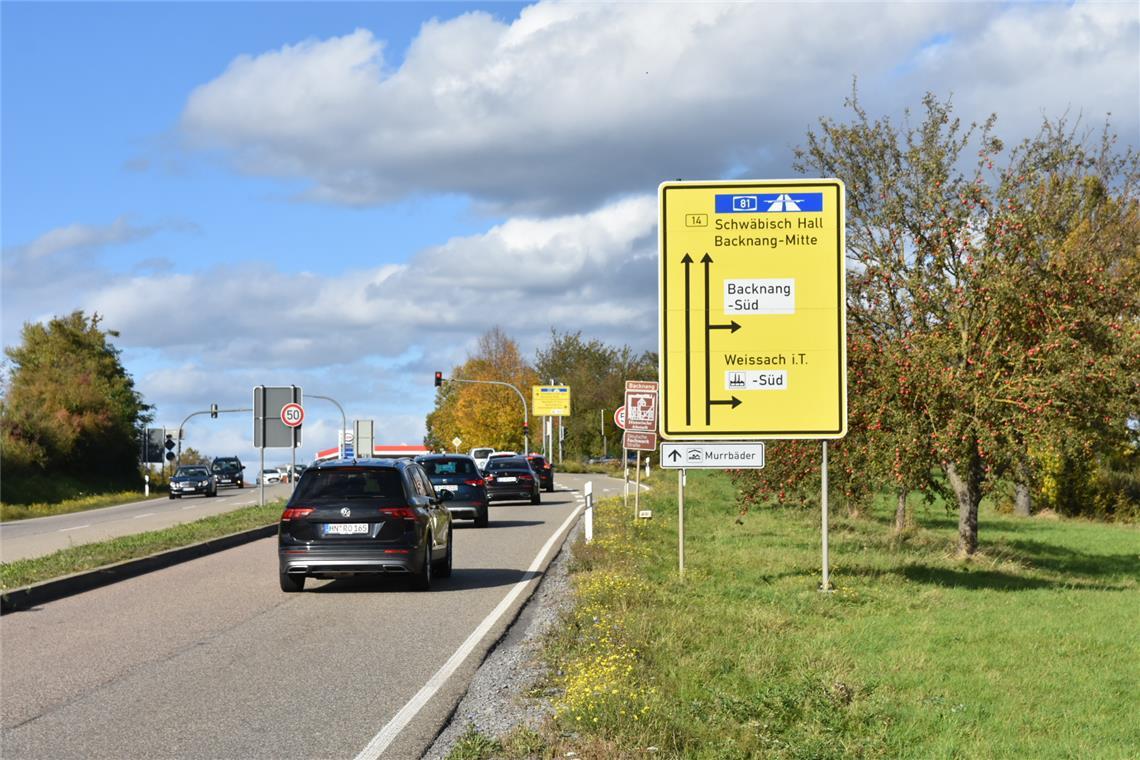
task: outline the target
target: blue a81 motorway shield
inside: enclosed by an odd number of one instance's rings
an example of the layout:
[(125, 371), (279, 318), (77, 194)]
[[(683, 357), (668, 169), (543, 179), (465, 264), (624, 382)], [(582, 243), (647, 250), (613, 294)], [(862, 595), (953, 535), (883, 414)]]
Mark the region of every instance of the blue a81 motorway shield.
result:
[(715, 195), (715, 213), (721, 214), (736, 213), (778, 213), (801, 212), (823, 212), (823, 193), (810, 192), (806, 193), (793, 192), (793, 193), (723, 194)]

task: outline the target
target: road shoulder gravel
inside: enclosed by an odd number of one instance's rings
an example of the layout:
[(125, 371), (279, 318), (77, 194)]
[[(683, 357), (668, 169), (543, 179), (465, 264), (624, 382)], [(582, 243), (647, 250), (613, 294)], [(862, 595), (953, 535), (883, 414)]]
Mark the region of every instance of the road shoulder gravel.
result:
[(569, 575), (571, 548), (579, 535), (582, 523), (580, 518), (568, 535), (559, 552), (550, 564), (539, 585), (516, 619), (486, 657), (473, 678), (469, 687), (447, 724), (423, 757), (428, 760), (443, 760), (471, 726), (487, 737), (502, 737), (518, 727), (525, 726), (537, 731), (544, 721), (552, 715), (553, 709), (548, 698), (530, 696), (535, 686), (547, 673), (541, 658), (542, 645), (546, 634), (558, 623), (563, 613), (572, 603), (572, 591)]

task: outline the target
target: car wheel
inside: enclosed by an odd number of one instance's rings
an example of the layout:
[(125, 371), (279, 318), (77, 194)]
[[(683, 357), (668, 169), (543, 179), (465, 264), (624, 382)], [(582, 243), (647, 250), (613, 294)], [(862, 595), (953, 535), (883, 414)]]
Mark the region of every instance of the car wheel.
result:
[(488, 508), (486, 506), (481, 510), (477, 511), (477, 515), (475, 519), (475, 526), (478, 528), (484, 528), (488, 526), (489, 521)]
[(452, 530), (449, 528), (446, 554), (444, 558), (435, 569), (435, 576), (442, 578), (446, 578), (450, 577), (452, 573), (453, 555)]
[(279, 572), (280, 589), (284, 592), (290, 593), (302, 591), (305, 583), (305, 575), (293, 575), (286, 573), (282, 568)]
[(554, 485), (552, 481), (550, 485), (546, 487), (546, 491), (549, 492), (553, 492), (554, 490)]
[(537, 491), (531, 498), (531, 504), (541, 504), (541, 494)]
[(412, 576), (411, 584), (413, 589), (420, 591), (425, 591), (430, 590), (432, 579), (431, 540), (431, 536), (429, 533), (424, 541), (424, 555), (421, 569)]
[(173, 493), (168, 494), (168, 499), (172, 500), (176, 497), (175, 496)]

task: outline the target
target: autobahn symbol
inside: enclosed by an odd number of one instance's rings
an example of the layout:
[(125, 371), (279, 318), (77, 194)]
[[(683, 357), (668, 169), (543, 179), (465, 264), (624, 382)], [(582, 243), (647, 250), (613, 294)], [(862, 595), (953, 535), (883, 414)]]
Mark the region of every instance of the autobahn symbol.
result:
[(304, 411), (301, 405), (297, 403), (287, 403), (282, 407), (280, 415), (282, 423), (288, 427), (293, 428), (299, 427), (302, 423), (304, 418)]
[[(659, 190), (659, 279), (660, 435), (668, 440), (836, 439), (846, 433), (845, 189), (838, 179), (662, 183)], [(696, 215), (706, 215), (707, 225), (697, 226), (691, 222)]]

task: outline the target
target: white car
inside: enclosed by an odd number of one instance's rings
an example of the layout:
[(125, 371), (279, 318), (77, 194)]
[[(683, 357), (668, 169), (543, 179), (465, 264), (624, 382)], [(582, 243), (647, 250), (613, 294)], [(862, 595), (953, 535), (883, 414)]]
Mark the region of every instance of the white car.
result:
[(485, 468), (489, 457), (495, 450), (491, 447), (478, 447), (470, 450), (469, 454), (474, 460), (478, 469), (481, 471)]
[(279, 483), (281, 479), (281, 473), (276, 469), (269, 469), (261, 472), (259, 476), (259, 481), (264, 484), (268, 485), (269, 484)]

